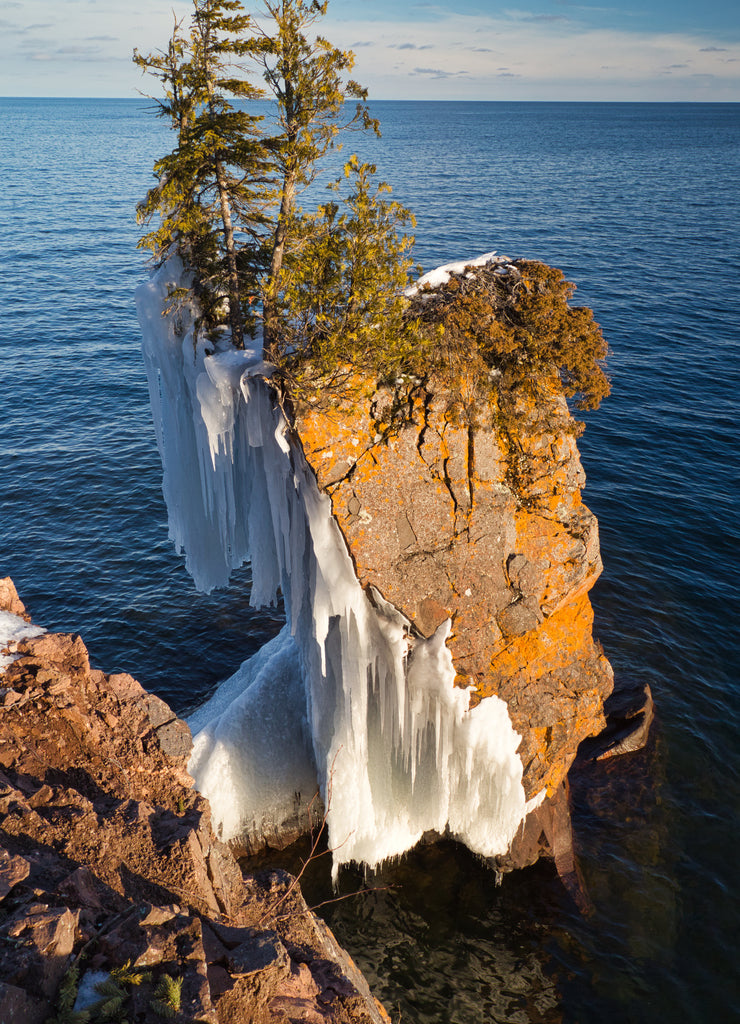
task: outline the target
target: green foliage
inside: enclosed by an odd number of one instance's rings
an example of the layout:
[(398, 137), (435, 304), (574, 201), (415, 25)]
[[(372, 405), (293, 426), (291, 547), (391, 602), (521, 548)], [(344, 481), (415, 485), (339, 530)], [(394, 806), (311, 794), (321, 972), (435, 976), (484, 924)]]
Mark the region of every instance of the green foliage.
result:
[(87, 1011), (73, 1011), (77, 995), (79, 982), (79, 966), (75, 965), (66, 971), (57, 994), (56, 1013), (54, 1017), (48, 1018), (45, 1024), (88, 1024), (91, 1014)]
[[(175, 243), (193, 277), (193, 290), (202, 314), (202, 325), (210, 331), (228, 322), (233, 343), (241, 348), (245, 333), (254, 334), (260, 296), (267, 346), (284, 328), (285, 303), (280, 301), (282, 263), (296, 223), (295, 206), (298, 193), (315, 179), (321, 159), (343, 131), (378, 127), (363, 104), (367, 94), (353, 79), (345, 80), (354, 63), (353, 53), (338, 49), (312, 30), (328, 5), (317, 0), (264, 0), (265, 27), (258, 26), (238, 0), (195, 0), (189, 35), (176, 20), (167, 49), (148, 54), (134, 53), (135, 63), (158, 80), (166, 95), (155, 101), (158, 116), (168, 119), (178, 141), (174, 149), (155, 163), (156, 182), (137, 209), (140, 222), (155, 225), (140, 240), (160, 261)], [(276, 109), (272, 134), (262, 134), (261, 118), (231, 102), (265, 95), (251, 82), (250, 75), (261, 78)], [(354, 111), (345, 117), (342, 110), (347, 99), (357, 100)]]
[(123, 1020), (125, 1004), (127, 997), (126, 991), (117, 985), (111, 978), (95, 988), (102, 998), (93, 1008), (94, 1015), (96, 1020), (104, 1021), (119, 1022)]
[[(355, 81), (342, 79), (354, 67), (354, 54), (335, 47), (320, 35), (310, 38), (313, 25), (327, 13), (328, 3), (315, 0), (264, 0), (263, 8), (269, 19), (268, 28), (259, 32), (259, 56), (264, 80), (277, 106), (277, 131), (270, 141), (276, 164), (284, 176), (302, 187), (314, 180), (318, 163), (334, 144), (339, 134), (353, 128), (378, 130), (378, 122), (371, 118), (365, 104), (368, 92)], [(348, 97), (358, 101), (351, 116), (343, 119), (343, 108)]]
[(418, 319), (422, 333), (436, 332), (438, 338), (431, 360), (415, 367), (416, 372), (442, 379), (450, 393), (453, 410), (473, 423), (481, 406), (495, 405), (504, 421), (511, 425), (523, 403), (536, 406), (540, 413), (555, 415), (559, 388), (581, 409), (595, 409), (611, 390), (602, 365), (607, 353), (607, 345), (590, 309), (569, 305), (575, 288), (560, 271), (535, 261), (519, 260), (508, 270), (492, 264), (453, 277), (437, 290), (418, 293), (410, 309)]
[(155, 998), (149, 1003), (158, 1015), (170, 1019), (175, 1018), (180, 1011), (183, 978), (174, 978), (164, 973), (155, 991)]
[[(357, 369), (380, 376), (393, 375), (419, 344), (419, 338), (405, 314), (407, 304), (403, 292), (412, 263), (410, 253), (414, 238), (403, 231), (414, 224), (413, 215), (399, 204), (388, 199), (389, 185), (374, 178), (376, 168), (370, 164), (361, 164), (354, 154), (344, 166), (344, 178), (350, 182), (349, 193), (343, 198), (323, 204), (315, 214), (298, 215), (290, 228), (293, 241), (285, 266), (285, 285), (282, 295), (284, 327), (275, 350), (277, 361), (288, 368), (294, 386), (304, 389), (319, 381), (324, 391), (331, 379), (336, 385)], [(329, 187), (338, 195), (342, 178)]]
[(235, 108), (228, 98), (253, 99), (261, 93), (237, 73), (237, 62), (253, 51), (252, 41), (242, 38), (252, 24), (238, 0), (195, 0), (190, 35), (183, 34), (182, 23), (176, 21), (167, 50), (144, 55), (134, 51), (134, 62), (161, 82), (166, 97), (156, 100), (158, 116), (168, 119), (178, 139), (175, 150), (156, 161), (154, 171), (157, 182), (137, 209), (139, 220), (147, 224), (157, 215), (158, 223), (138, 244), (151, 249), (156, 259), (162, 259), (174, 242), (195, 279), (194, 288), (206, 328), (213, 328), (228, 318), (235, 345), (242, 346), (245, 327), (253, 329), (249, 298), (254, 295), (262, 262), (260, 245), (236, 247), (235, 225), (247, 225), (254, 234), (262, 222), (262, 183), (267, 173), (267, 156), (259, 138), (258, 117), (242, 108)]
[[(286, 250), (296, 226), (295, 207), (298, 192), (315, 179), (321, 158), (336, 144), (338, 134), (358, 128), (373, 130), (379, 134), (378, 122), (371, 118), (365, 105), (366, 91), (354, 80), (342, 78), (355, 65), (352, 51), (340, 51), (321, 36), (310, 37), (314, 24), (327, 13), (328, 0), (264, 0), (264, 9), (269, 18), (268, 28), (260, 33), (260, 52), (262, 75), (277, 108), (276, 133), (267, 141), (278, 175), (278, 185), (271, 197), (276, 208), (269, 269), (263, 288), (264, 315), (266, 344), (270, 358), (275, 358), (286, 319), (280, 317), (281, 277)], [(346, 99), (358, 100), (350, 117), (342, 117)]]
[(133, 968), (130, 958), (122, 966), (111, 969), (111, 975), (114, 981), (120, 985), (140, 986), (151, 981), (151, 972)]
[(127, 1024), (126, 1009), (131, 986), (138, 986), (151, 982), (151, 972), (133, 969), (131, 961), (127, 960), (123, 965), (111, 969), (110, 976), (95, 986), (95, 990), (100, 997), (93, 1005), (86, 1009), (75, 1012), (73, 1008), (78, 994), (80, 968), (78, 963), (66, 972), (59, 989), (56, 1006), (56, 1016), (47, 1020), (46, 1024)]

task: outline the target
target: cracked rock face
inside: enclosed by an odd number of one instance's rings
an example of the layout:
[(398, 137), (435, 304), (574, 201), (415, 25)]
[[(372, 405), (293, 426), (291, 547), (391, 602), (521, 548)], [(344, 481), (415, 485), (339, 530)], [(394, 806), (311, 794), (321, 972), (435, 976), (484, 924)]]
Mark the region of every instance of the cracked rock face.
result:
[[(563, 398), (553, 398), (562, 427), (542, 429), (542, 419), (523, 412), (514, 452), (511, 439), (491, 422), (471, 428), (453, 422), (440, 401), (418, 389), (404, 395), (402, 419), (392, 412), (399, 409), (398, 395), (383, 389), (336, 399), (320, 408), (303, 405), (296, 409), (295, 427), (320, 486), (331, 496), (334, 514), (344, 534), (362, 585), (375, 588), (411, 620), (422, 636), (430, 636), (445, 619), (452, 618), (451, 650), (460, 686), (475, 686), (474, 703), (494, 693), (507, 702), (514, 727), (522, 737), (523, 782), (529, 799), (545, 787), (552, 796), (563, 781), (581, 740), (604, 729), (603, 701), (612, 689), (612, 670), (592, 638), (592, 612), (587, 593), (601, 572), (597, 521), (580, 499), (584, 476)], [(513, 458), (527, 472), (512, 473)]]

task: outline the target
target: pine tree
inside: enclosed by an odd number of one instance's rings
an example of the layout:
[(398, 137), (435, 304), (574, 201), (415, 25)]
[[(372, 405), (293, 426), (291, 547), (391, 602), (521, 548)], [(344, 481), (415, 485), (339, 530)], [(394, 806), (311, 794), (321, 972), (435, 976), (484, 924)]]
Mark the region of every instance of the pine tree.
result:
[[(388, 338), (388, 324), (401, 324), (400, 305), (410, 261), (408, 253), (412, 240), (401, 231), (412, 220), (409, 213), (386, 199), (387, 184), (373, 185), (374, 168), (352, 158), (345, 169), (353, 191), (341, 204), (324, 204), (316, 216), (304, 216), (297, 207), (298, 195), (316, 179), (322, 159), (347, 130), (379, 130), (366, 105), (366, 90), (345, 75), (352, 70), (354, 55), (333, 46), (313, 29), (327, 11), (327, 0), (264, 0), (265, 26), (257, 26), (238, 0), (195, 0), (190, 34), (186, 35), (177, 20), (167, 50), (133, 57), (136, 63), (164, 85), (165, 98), (157, 100), (157, 114), (168, 119), (177, 136), (177, 146), (154, 165), (157, 182), (137, 209), (143, 222), (159, 215), (159, 224), (140, 241), (162, 259), (174, 242), (194, 276), (193, 287), (207, 328), (228, 321), (234, 345), (242, 347), (245, 328), (253, 331), (258, 308), (250, 301), (260, 293), (266, 355), (278, 364), (329, 366), (332, 350), (339, 361), (358, 357), (366, 368), (371, 335), (377, 353), (380, 336)], [(274, 101), (274, 131), (262, 136), (258, 117), (230, 103), (228, 98), (251, 99), (261, 94), (249, 81), (249, 69), (266, 83), (267, 96)], [(409, 336), (401, 327), (396, 348)], [(322, 279), (317, 268), (323, 260), (326, 274)], [(356, 100), (353, 109), (344, 110), (349, 99)]]
[[(165, 88), (165, 98), (157, 100), (159, 116), (168, 118), (177, 135), (177, 148), (154, 164), (157, 182), (138, 209), (139, 219), (146, 222), (158, 213), (161, 223), (140, 241), (161, 259), (174, 241), (195, 279), (194, 285), (206, 326), (215, 327), (223, 318), (224, 295), (233, 345), (243, 348), (245, 321), (250, 315), (248, 299), (254, 296), (261, 267), (259, 230), (262, 222), (263, 191), (268, 180), (266, 154), (259, 136), (258, 117), (233, 105), (228, 98), (253, 99), (260, 94), (240, 73), (239, 62), (253, 50), (253, 37), (242, 38), (252, 25), (239, 0), (195, 0), (190, 36), (183, 35), (181, 22), (176, 22), (167, 51), (144, 55), (135, 50), (134, 59), (141, 68), (157, 77)], [(248, 232), (249, 244), (236, 245), (235, 225)]]
[(331, 379), (338, 383), (357, 370), (383, 378), (394, 377), (404, 367), (411, 349), (417, 349), (422, 343), (416, 323), (405, 315), (407, 304), (404, 293), (412, 263), (410, 253), (415, 239), (404, 230), (415, 224), (412, 213), (387, 197), (391, 187), (376, 178), (376, 166), (360, 162), (354, 154), (344, 166), (344, 177), (328, 186), (337, 194), (346, 180), (350, 186), (347, 196), (321, 205), (315, 214), (296, 216), (289, 229), (294, 239), (285, 267), (284, 305), (290, 312), (290, 331), (283, 336), (292, 349), (288, 360), (293, 378), (305, 388), (320, 379), (324, 390)]
[[(264, 0), (264, 9), (271, 20), (269, 31), (260, 31), (258, 54), (268, 92), (276, 101), (278, 131), (268, 142), (279, 178), (269, 269), (263, 290), (265, 344), (271, 358), (280, 362), (285, 352), (280, 330), (279, 302), (282, 268), (294, 220), (296, 200), (298, 193), (314, 180), (320, 160), (334, 144), (340, 132), (358, 128), (379, 131), (378, 122), (371, 118), (365, 103), (367, 92), (354, 80), (343, 81), (343, 74), (354, 66), (353, 52), (338, 50), (320, 35), (311, 41), (310, 34), (316, 21), (326, 14), (329, 0)], [(343, 119), (343, 107), (348, 98), (358, 100), (352, 115)]]

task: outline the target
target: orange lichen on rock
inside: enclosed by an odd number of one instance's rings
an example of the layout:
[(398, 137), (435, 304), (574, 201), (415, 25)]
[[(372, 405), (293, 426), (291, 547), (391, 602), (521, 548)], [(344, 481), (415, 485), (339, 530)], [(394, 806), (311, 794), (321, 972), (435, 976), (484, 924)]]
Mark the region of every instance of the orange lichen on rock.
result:
[(563, 398), (555, 394), (559, 415), (543, 423), (526, 404), (521, 407), (520, 430), (515, 438), (497, 422), (494, 409), (486, 422), (469, 426), (450, 415), (443, 401), (421, 387), (380, 388), (364, 399), (334, 397), (328, 402), (296, 404), (294, 425), (319, 484), (330, 496), (362, 586), (374, 588), (406, 615), (421, 635), (428, 636), (449, 617), (452, 621), (450, 647), (460, 686), (474, 686), (473, 704), (494, 694), (507, 702), (513, 726), (520, 733), (525, 792), (529, 798), (545, 788), (551, 794), (561, 785), (581, 740), (604, 727), (603, 701), (612, 689), (612, 670), (592, 639), (593, 616), (587, 593), (601, 571), (597, 521), (580, 499), (584, 476)]

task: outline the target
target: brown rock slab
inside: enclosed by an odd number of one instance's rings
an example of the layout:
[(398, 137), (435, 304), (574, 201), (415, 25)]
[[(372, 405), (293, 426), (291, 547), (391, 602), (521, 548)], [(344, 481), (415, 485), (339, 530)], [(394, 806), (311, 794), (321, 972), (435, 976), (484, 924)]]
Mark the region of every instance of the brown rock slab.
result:
[(9, 1024), (43, 1024), (48, 1016), (50, 1007), (49, 1003), (32, 995), (24, 989), (0, 980), (0, 1021)]
[(279, 1018), (284, 1017), (291, 1021), (304, 1021), (308, 1024), (325, 1024), (326, 1016), (317, 1006), (317, 997), (321, 991), (307, 965), (292, 963), (290, 977), (282, 983), (277, 993), (270, 1001), (270, 1010)]
[(650, 687), (646, 683), (640, 692), (628, 691), (622, 695), (616, 695), (617, 699), (608, 709), (607, 728), (594, 742), (595, 759), (601, 761), (641, 750), (647, 745), (654, 716), (654, 704)]
[(169, 757), (176, 759), (189, 757), (193, 744), (192, 735), (189, 727), (185, 721), (176, 718), (160, 726), (156, 730), (157, 739), (162, 752)]
[(27, 878), (30, 871), (29, 862), (23, 857), (10, 855), (6, 850), (0, 849), (0, 900), (4, 899), (17, 884)]
[(10, 577), (0, 578), (0, 610), (6, 611), (12, 614), (30, 621), (24, 605), (20, 599), (13, 581)]
[(280, 971), (288, 968), (289, 964), (288, 954), (277, 933), (268, 930), (260, 931), (245, 929), (245, 940), (229, 951), (227, 958), (227, 964), (230, 974), (237, 976), (250, 975), (268, 968)]
[(504, 637), (520, 637), (536, 629), (542, 618), (532, 606), (523, 600), (517, 600), (500, 611), (496, 617), (497, 622)]
[(10, 943), (0, 963), (4, 974), (30, 991), (49, 999), (54, 995), (68, 964), (68, 959), (74, 947), (76, 929), (80, 912), (38, 904), (29, 906), (26, 912), (19, 911), (1, 929)]

